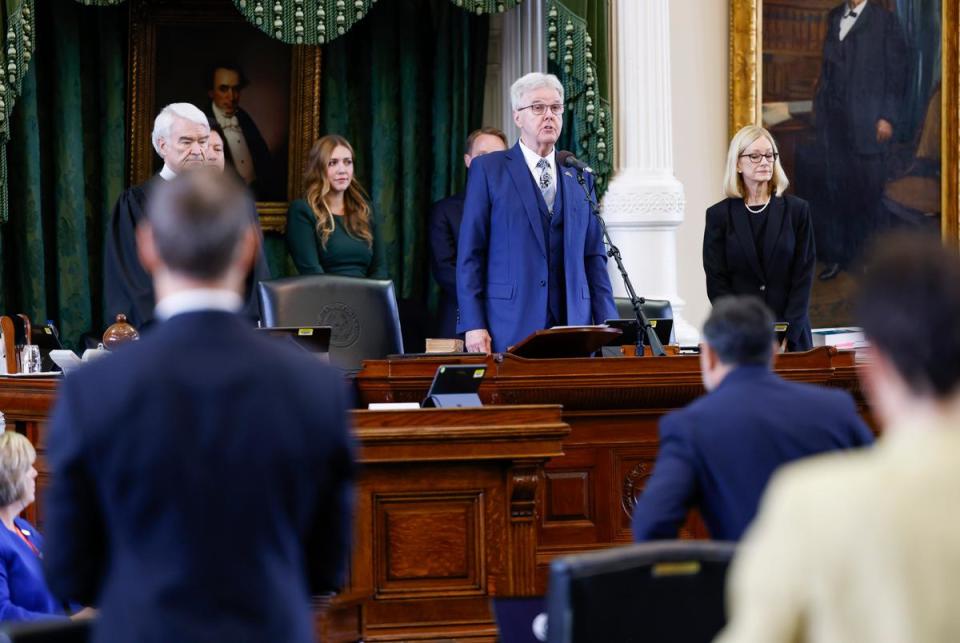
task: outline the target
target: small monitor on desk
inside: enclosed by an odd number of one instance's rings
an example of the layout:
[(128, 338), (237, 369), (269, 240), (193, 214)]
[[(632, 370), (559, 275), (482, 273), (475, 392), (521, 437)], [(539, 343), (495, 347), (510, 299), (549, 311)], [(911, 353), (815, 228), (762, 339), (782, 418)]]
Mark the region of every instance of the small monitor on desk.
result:
[[(635, 319), (609, 319), (604, 323), (610, 327), (620, 329), (623, 333), (619, 340), (619, 345), (632, 345), (636, 344), (639, 331), (639, 322)], [(666, 345), (670, 343), (673, 326), (673, 319), (656, 318), (648, 318), (649, 323), (654, 330), (662, 345)], [(648, 344), (645, 335), (642, 343)]]
[(486, 367), (478, 365), (445, 365), (438, 368), (422, 406), (426, 408), (443, 408), (472, 407), (483, 406), (478, 394), (479, 388), (485, 374)]

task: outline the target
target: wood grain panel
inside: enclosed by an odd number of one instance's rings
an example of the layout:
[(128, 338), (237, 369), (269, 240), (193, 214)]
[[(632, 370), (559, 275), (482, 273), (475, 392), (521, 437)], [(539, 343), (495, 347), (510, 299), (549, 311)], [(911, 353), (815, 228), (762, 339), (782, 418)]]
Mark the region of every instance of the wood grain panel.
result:
[(480, 578), (483, 566), (479, 556), (482, 547), (480, 532), (480, 492), (471, 494), (430, 496), (426, 495), (392, 497), (388, 494), (378, 495), (376, 499), (376, 530), (381, 535), (377, 579), (376, 596), (383, 596), (397, 590), (409, 592), (415, 590), (437, 593), (444, 589), (457, 589), (480, 592)]

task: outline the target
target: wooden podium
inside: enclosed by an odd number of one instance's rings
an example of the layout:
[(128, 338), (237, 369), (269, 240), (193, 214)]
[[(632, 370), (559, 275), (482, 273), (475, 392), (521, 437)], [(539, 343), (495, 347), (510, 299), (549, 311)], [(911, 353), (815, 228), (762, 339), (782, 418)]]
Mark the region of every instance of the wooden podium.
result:
[[(543, 511), (538, 520), (538, 589), (545, 591), (548, 564), (553, 557), (629, 543), (632, 539), (631, 519), (635, 498), (652, 472), (658, 445), (658, 420), (663, 414), (686, 405), (703, 393), (698, 356), (595, 358), (530, 360), (504, 354), (412, 358), (368, 361), (356, 378), (361, 403), (421, 400), (439, 364), (486, 364), (487, 373), (478, 393), (485, 404), (563, 404), (563, 419), (572, 429), (563, 443), (564, 456), (552, 459), (545, 467)], [(781, 354), (777, 359), (775, 369), (783, 378), (842, 388), (852, 393), (862, 412), (866, 411), (855, 374), (854, 353), (822, 348), (804, 353)], [(708, 537), (700, 523), (689, 523), (685, 536)]]
[[(353, 416), (360, 468), (349, 583), (336, 597), (315, 600), (317, 632), (324, 642), (355, 641), (449, 640), (496, 641), (496, 628), (489, 607), (493, 596), (531, 596), (541, 592), (537, 571), (537, 518), (542, 512), (545, 461), (562, 454), (562, 442), (571, 430), (562, 420), (559, 405), (396, 411), (354, 411)], [(50, 479), (46, 461), (47, 419), (56, 395), (59, 378), (21, 379), (0, 377), (0, 410), (6, 414), (7, 428), (25, 434), (37, 448), (38, 500), (25, 511), (26, 517), (43, 531), (43, 491)]]

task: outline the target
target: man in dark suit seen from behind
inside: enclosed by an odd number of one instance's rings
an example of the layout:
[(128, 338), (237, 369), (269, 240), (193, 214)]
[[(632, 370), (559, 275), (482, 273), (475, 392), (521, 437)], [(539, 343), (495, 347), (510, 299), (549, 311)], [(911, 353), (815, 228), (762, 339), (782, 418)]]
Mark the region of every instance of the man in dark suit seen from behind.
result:
[(219, 130), (225, 143), (226, 166), (236, 173), (250, 188), (258, 200), (283, 200), (284, 195), (278, 192), (275, 184), (272, 160), (269, 148), (252, 117), (239, 105), (242, 91), (250, 84), (241, 67), (233, 62), (218, 62), (211, 67), (206, 76), (208, 85), (207, 94), (211, 101), (208, 114), (212, 128)]
[(905, 126), (902, 113), (907, 88), (908, 50), (903, 30), (897, 16), (876, 0), (849, 0), (829, 11), (820, 73), (814, 103), (815, 122), (819, 142), (824, 153), (827, 208), (818, 216), (819, 207), (814, 209), (818, 253), (826, 268), (819, 275), (822, 280), (832, 279), (841, 270), (858, 262), (866, 242), (879, 226), (877, 215), (887, 176), (887, 157), (896, 133)]
[[(429, 233), (431, 264), (432, 273), (441, 290), (437, 318), (437, 336), (445, 338), (459, 337), (456, 331), (457, 315), (457, 299), (456, 280), (457, 248), (466, 192), (462, 191), (454, 195), (436, 202), (432, 205), (429, 223)], [(495, 127), (483, 127), (470, 133), (465, 144), (463, 160), (468, 170), (474, 158), (495, 151), (504, 151), (509, 147), (505, 133)]]
[(785, 463), (824, 452), (872, 445), (873, 436), (860, 418), (852, 399), (847, 392), (783, 380), (772, 371), (775, 347), (774, 318), (761, 300), (751, 296), (729, 296), (718, 299), (704, 326), (700, 357), (703, 383), (708, 393), (684, 408), (661, 419), (659, 452), (652, 475), (635, 505), (633, 520), (634, 540), (640, 541), (675, 538), (691, 507), (698, 508), (713, 539), (738, 541), (757, 512), (759, 501), (773, 472)]
[(354, 467), (348, 424), (349, 395), (341, 376), (314, 357), (253, 330), (240, 315), (244, 279), (256, 255), (260, 237), (248, 214), (251, 200), (235, 181), (210, 168), (178, 177), (158, 187), (147, 207), (147, 222), (138, 229), (138, 250), (156, 285), (158, 322), (138, 341), (121, 347), (110, 357), (85, 366), (62, 382), (53, 414), (48, 456), (52, 478), (45, 505), (47, 538), (46, 573), (52, 592), (98, 606), (100, 614), (92, 639), (97, 643), (171, 641), (305, 643), (315, 640), (310, 595), (339, 588), (349, 550)]

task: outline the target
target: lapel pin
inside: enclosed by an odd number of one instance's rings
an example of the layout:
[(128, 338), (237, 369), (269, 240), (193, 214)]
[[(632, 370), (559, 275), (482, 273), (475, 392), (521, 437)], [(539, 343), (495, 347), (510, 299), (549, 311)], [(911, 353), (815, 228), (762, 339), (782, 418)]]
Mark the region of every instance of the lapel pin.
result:
[(564, 174), (569, 177), (572, 178), (573, 178), (571, 173), (568, 171), (564, 171)]

